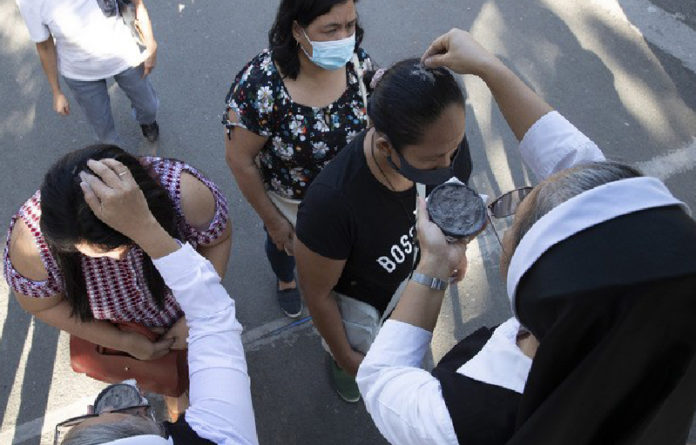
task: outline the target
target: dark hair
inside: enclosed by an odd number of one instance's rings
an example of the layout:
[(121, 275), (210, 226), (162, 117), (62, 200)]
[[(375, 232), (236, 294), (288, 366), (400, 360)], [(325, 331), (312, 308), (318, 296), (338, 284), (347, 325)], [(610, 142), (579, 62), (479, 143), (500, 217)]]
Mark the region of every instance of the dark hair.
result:
[[(41, 197), (41, 211), (40, 226), (42, 234), (61, 272), (63, 279), (64, 296), (71, 306), (73, 316), (79, 316), (82, 321), (89, 321), (94, 319), (89, 303), (79, 252), (75, 249), (76, 244), (82, 242), (97, 246), (105, 250), (111, 250), (125, 245), (134, 244), (132, 240), (108, 226), (96, 217), (85, 201), (78, 176), (81, 171), (90, 171), (86, 164), (89, 159), (113, 158), (124, 164), (130, 171), (137, 184), (141, 189), (155, 218), (169, 234), (176, 238), (181, 238), (177, 223), (175, 207), (167, 192), (134, 157), (115, 145), (92, 145), (82, 149), (70, 152), (55, 163), (46, 174), (40, 191)], [(153, 265), (151, 258), (145, 255), (143, 259), (143, 275), (157, 307), (163, 309), (166, 289), (164, 281)]]
[[(370, 95), (367, 108), (368, 114), (376, 130), (387, 136), (394, 149), (400, 152), (404, 146), (419, 143), (423, 136), (425, 127), (434, 122), (449, 105), (456, 104), (465, 106), (464, 92), (451, 72), (445, 68), (428, 68), (421, 64), (419, 59), (412, 58), (401, 61), (386, 70)], [(364, 79), (368, 85), (372, 80), (374, 73), (368, 73)]]
[[(307, 27), (318, 17), (328, 13), (335, 5), (344, 4), (350, 0), (281, 0), (274, 23), (269, 32), (269, 47), (272, 52), (273, 60), (278, 64), (283, 76), (292, 79), (296, 79), (299, 73), (300, 65), (298, 52), (299, 47), (292, 33), (293, 22), (297, 21), (300, 26)], [(365, 31), (356, 22), (356, 51), (359, 47)], [(359, 0), (352, 0), (355, 4)]]

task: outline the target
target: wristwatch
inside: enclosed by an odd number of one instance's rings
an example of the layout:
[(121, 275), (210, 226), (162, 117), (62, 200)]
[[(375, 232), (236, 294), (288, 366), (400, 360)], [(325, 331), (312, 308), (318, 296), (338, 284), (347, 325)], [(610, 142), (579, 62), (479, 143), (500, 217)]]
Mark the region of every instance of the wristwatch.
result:
[(435, 277), (433, 277), (417, 272), (412, 272), (411, 280), (415, 282), (435, 290), (444, 290), (448, 287), (448, 282)]

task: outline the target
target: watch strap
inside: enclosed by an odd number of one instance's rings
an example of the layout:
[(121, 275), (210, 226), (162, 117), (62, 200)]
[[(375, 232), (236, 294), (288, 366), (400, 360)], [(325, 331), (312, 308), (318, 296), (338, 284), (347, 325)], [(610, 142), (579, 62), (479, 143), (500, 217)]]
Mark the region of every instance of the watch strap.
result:
[(415, 282), (435, 290), (444, 290), (448, 287), (448, 282), (435, 277), (433, 277), (417, 272), (412, 272), (411, 280)]

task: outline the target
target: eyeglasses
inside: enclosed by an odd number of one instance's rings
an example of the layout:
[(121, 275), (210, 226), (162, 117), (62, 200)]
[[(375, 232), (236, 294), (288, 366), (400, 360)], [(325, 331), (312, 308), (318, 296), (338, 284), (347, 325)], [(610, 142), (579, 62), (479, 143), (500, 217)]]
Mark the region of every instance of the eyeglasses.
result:
[(491, 226), (497, 239), (502, 249), (503, 244), (495, 226), (491, 220), (491, 216), (497, 219), (508, 217), (514, 214), (520, 204), (533, 189), (533, 187), (526, 186), (508, 192), (498, 197), (487, 206), (488, 210), (487, 214), (490, 226)]
[(53, 445), (59, 445), (61, 441), (72, 428), (79, 425), (86, 420), (98, 417), (103, 414), (116, 413), (138, 416), (142, 416), (143, 413), (154, 421), (155, 419), (154, 414), (151, 410), (149, 405), (143, 404), (109, 411), (105, 411), (100, 413), (88, 414), (68, 419), (61, 422), (55, 426)]

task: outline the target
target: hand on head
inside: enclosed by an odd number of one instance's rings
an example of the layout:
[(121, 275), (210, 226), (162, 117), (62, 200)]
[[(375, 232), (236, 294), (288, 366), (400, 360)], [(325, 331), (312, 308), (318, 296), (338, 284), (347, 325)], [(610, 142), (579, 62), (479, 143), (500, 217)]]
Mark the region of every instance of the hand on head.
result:
[(470, 74), (479, 75), (485, 71), (486, 64), (497, 62), (497, 58), (484, 48), (467, 32), (459, 29), (454, 28), (436, 39), (425, 52), (421, 59), (422, 63), (429, 68), (446, 67), (454, 71), (459, 74)]
[(138, 231), (142, 229), (146, 222), (155, 220), (149, 209), (147, 202), (141, 190), (127, 167), (115, 159), (103, 159), (98, 161), (90, 160), (86, 164), (94, 174), (84, 171), (80, 173), (81, 185), (85, 199), (90, 208), (99, 219), (114, 229), (134, 240)]

